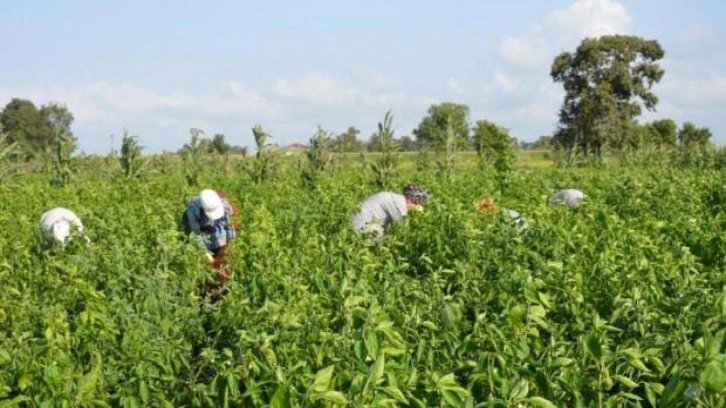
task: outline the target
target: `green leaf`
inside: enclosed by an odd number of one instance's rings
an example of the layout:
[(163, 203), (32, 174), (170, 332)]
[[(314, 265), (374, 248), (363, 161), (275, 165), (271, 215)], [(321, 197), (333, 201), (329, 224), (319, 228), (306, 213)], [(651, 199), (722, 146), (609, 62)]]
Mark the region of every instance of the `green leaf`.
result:
[(644, 388), (645, 388), (646, 399), (647, 399), (651, 406), (656, 407), (657, 405), (657, 397), (655, 392), (649, 383), (646, 383)]
[(290, 401), (287, 384), (280, 384), (270, 400), (270, 408), (286, 408), (290, 407)]
[(541, 397), (535, 396), (536, 397), (531, 397), (527, 400), (533, 407), (548, 408), (558, 408), (555, 404), (550, 401), (546, 399)]
[(391, 397), (395, 399), (399, 402), (405, 404), (409, 403), (408, 402), (404, 395), (398, 388), (390, 387), (384, 387), (382, 390)]
[(617, 381), (626, 386), (632, 389), (636, 388), (639, 386), (636, 382), (629, 378), (621, 375), (613, 375), (613, 378)]
[(682, 396), (686, 388), (686, 382), (681, 379), (679, 375), (674, 375), (669, 381), (664, 390), (661, 398), (658, 405), (665, 407), (675, 406), (677, 402)]
[(525, 316), (526, 310), (524, 306), (518, 304), (510, 308), (508, 316), (510, 324), (514, 326), (520, 324), (524, 316)]
[(385, 366), (385, 354), (381, 352), (371, 368), (369, 377), (365, 387), (364, 392), (368, 390), (377, 385), (377, 384), (383, 377)]
[(335, 404), (344, 405), (348, 403), (348, 401), (345, 396), (341, 392), (337, 391), (326, 391), (320, 396), (320, 400), (321, 399), (335, 403)]
[(597, 359), (600, 359), (602, 356), (602, 348), (599, 340), (595, 334), (591, 333), (586, 336), (585, 343), (586, 348), (590, 355), (591, 355)]
[(318, 371), (315, 378), (314, 382), (311, 388), (314, 392), (321, 393), (326, 391), (330, 388), (330, 384), (334, 368), (334, 365), (331, 365)]
[(32, 383), (31, 377), (26, 374), (22, 374), (18, 380), (17, 385), (20, 390), (21, 391), (25, 391)]
[(142, 379), (139, 383), (139, 394), (143, 402), (145, 403), (149, 401), (150, 392), (147, 383), (143, 380)]
[(721, 355), (709, 362), (706, 366), (700, 377), (701, 384), (704, 384), (707, 390), (714, 393), (721, 393), (726, 387), (726, 355)]
[(520, 379), (512, 388), (509, 394), (509, 400), (513, 402), (519, 401), (525, 398), (529, 391), (529, 386), (528, 382), (524, 379)]
[(546, 312), (545, 308), (539, 305), (532, 305), (529, 310), (530, 316), (539, 317), (539, 318), (543, 318), (546, 316)]

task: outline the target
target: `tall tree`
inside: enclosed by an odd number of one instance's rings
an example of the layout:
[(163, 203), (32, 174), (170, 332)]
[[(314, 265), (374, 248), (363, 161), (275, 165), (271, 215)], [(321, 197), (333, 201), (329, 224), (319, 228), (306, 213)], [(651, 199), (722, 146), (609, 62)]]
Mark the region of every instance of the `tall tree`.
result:
[(413, 130), (417, 142), (421, 145), (442, 143), (446, 138), (447, 126), (451, 125), (456, 138), (461, 146), (465, 146), (469, 145), (469, 106), (450, 102), (445, 102), (438, 105), (433, 105), (429, 108), (428, 113), (420, 122), (417, 128)]
[(653, 145), (671, 147), (676, 146), (678, 129), (675, 121), (671, 119), (660, 119), (652, 122), (648, 125), (652, 129), (652, 134), (655, 138)]
[(223, 154), (229, 153), (231, 150), (231, 145), (227, 143), (225, 139), (225, 135), (220, 133), (216, 133), (213, 137), (210, 144), (210, 148), (212, 153)]
[(514, 138), (510, 136), (508, 129), (486, 120), (480, 120), (476, 122), (474, 129), (474, 142), (477, 153), (482, 163), (494, 163), (497, 170), (506, 170), (510, 169), (514, 159), (514, 152), (516, 143)]
[(45, 153), (51, 153), (57, 141), (56, 134), (64, 134), (68, 143), (67, 149), (75, 150), (75, 141), (70, 128), (74, 118), (65, 105), (54, 103), (47, 104), (38, 109), (31, 101), (18, 98), (14, 98), (4, 108), (0, 116), (0, 123), (8, 134), (8, 140), (17, 145), (22, 154), (29, 158), (33, 158)]
[(407, 152), (416, 151), (417, 149), (417, 145), (416, 141), (411, 138), (411, 137), (407, 135), (398, 139), (396, 142), (399, 146), (401, 151)]
[(678, 140), (681, 147), (688, 148), (708, 147), (712, 134), (709, 128), (699, 128), (690, 122), (685, 122), (682, 127), (678, 132)]
[(364, 149), (363, 143), (357, 140), (357, 138), (360, 133), (358, 129), (353, 126), (349, 126), (346, 131), (337, 135), (333, 143), (335, 152), (356, 152), (360, 151)]
[(550, 74), (554, 81), (563, 85), (565, 92), (564, 101), (559, 113), (560, 126), (555, 135), (555, 144), (568, 149), (579, 148), (586, 154), (590, 152), (600, 156), (602, 146), (624, 147), (633, 129), (634, 119), (641, 114), (643, 105), (647, 110), (654, 110), (659, 98), (650, 89), (664, 76), (664, 71), (656, 62), (664, 57), (664, 51), (658, 42), (633, 36), (612, 35), (596, 38), (588, 38), (582, 41), (574, 53), (565, 52), (557, 56), (552, 63)]

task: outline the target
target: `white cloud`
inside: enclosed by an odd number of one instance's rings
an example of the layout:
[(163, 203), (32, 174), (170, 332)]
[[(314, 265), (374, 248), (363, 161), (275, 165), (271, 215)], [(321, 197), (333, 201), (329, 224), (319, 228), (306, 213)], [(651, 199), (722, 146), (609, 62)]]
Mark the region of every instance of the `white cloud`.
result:
[(359, 89), (343, 81), (328, 75), (317, 73), (313, 73), (298, 79), (292, 79), (282, 78), (277, 81), (273, 88), (273, 95), (290, 100), (295, 100), (317, 106), (326, 107), (341, 107), (358, 103), (364, 102), (367, 96)]
[(500, 55), (506, 63), (515, 68), (523, 70), (529, 70), (541, 67), (542, 63), (547, 57), (543, 40), (535, 38), (511, 37), (505, 39), (500, 46), (499, 51)]
[(454, 78), (449, 78), (447, 82), (447, 87), (452, 91), (457, 94), (462, 94), (465, 92), (464, 91), (460, 84), (458, 80)]
[(423, 109), (441, 98), (413, 94), (397, 88), (382, 73), (375, 79), (375, 89), (369, 90), (370, 77), (364, 78), (357, 84), (322, 73), (312, 73), (300, 77), (279, 79), (269, 88), (255, 88), (238, 81), (227, 81), (208, 91), (199, 92), (177, 91), (167, 93), (130, 84), (113, 84), (106, 82), (85, 83), (74, 86), (47, 86), (28, 90), (0, 89), (0, 107), (14, 97), (28, 98), (38, 105), (53, 101), (65, 102), (76, 119), (73, 128), (80, 141), (82, 149), (89, 152), (105, 152), (108, 148), (107, 135), (120, 132), (125, 127), (142, 138), (142, 142), (151, 152), (177, 148), (188, 139), (188, 128), (201, 128), (210, 133), (220, 132), (242, 134), (243, 140), (230, 140), (236, 144), (252, 144), (251, 135), (248, 130), (255, 123), (261, 123), (275, 135), (275, 141), (281, 143), (305, 140), (319, 122), (332, 130), (342, 130), (350, 125), (375, 127), (387, 109), (393, 109), (397, 127), (406, 134)]
[(494, 75), (494, 82), (495, 88), (499, 89), (505, 93), (509, 93), (515, 91), (520, 86), (520, 82), (517, 78), (513, 76), (500, 71), (496, 71)]
[(500, 45), (499, 54), (505, 63), (514, 68), (527, 71), (540, 70), (543, 66), (547, 66), (559, 51), (573, 47), (585, 37), (596, 37), (608, 34), (627, 34), (630, 30), (631, 18), (625, 7), (619, 2), (612, 0), (578, 0), (566, 8), (553, 11), (539, 24), (535, 25), (532, 31), (521, 36), (505, 38)]

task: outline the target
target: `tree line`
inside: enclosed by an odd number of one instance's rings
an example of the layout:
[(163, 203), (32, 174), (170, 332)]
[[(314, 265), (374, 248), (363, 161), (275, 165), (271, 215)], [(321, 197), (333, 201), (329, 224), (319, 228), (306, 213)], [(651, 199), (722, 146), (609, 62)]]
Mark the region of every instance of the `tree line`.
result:
[[(432, 105), (412, 133), (390, 141), (396, 151), (417, 151), (440, 148), (442, 144), (454, 141), (459, 150), (475, 150), (480, 154), (511, 149), (515, 147), (555, 149), (601, 158), (604, 152), (647, 147), (668, 148), (697, 148), (710, 146), (712, 135), (710, 129), (686, 122), (679, 128), (674, 120), (666, 118), (643, 124), (637, 120), (644, 110), (654, 111), (659, 99), (651, 88), (662, 79), (666, 71), (657, 64), (666, 54), (658, 41), (633, 36), (611, 35), (584, 39), (574, 52), (564, 52), (554, 58), (550, 70), (553, 81), (562, 85), (566, 93), (560, 110), (558, 126), (551, 135), (542, 136), (534, 142), (519, 143), (509, 130), (489, 120), (481, 119), (471, 124), (469, 106), (460, 103), (446, 102)], [(31, 101), (15, 98), (0, 113), (0, 121), (5, 137), (0, 143), (16, 146), (16, 157), (30, 160), (50, 152), (61, 134), (72, 143), (71, 149), (75, 149), (75, 138), (70, 130), (74, 117), (64, 104), (50, 103), (37, 108)], [(324, 139), (333, 152), (374, 152), (382, 150), (379, 133), (374, 133), (365, 141), (360, 139), (360, 130), (350, 125), (346, 130), (338, 134), (326, 133)], [(227, 142), (224, 134), (216, 134), (210, 138), (201, 136), (199, 150), (210, 153), (247, 153), (247, 147), (233, 146)], [(181, 148), (177, 153), (184, 154)]]

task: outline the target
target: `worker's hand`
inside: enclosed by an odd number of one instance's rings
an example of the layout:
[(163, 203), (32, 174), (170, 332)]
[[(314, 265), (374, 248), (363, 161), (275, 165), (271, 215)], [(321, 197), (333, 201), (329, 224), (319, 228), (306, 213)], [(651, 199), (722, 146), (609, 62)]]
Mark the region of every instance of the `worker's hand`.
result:
[(215, 260), (213, 255), (211, 253), (207, 252), (206, 255), (207, 259), (207, 263), (210, 264), (214, 263)]

